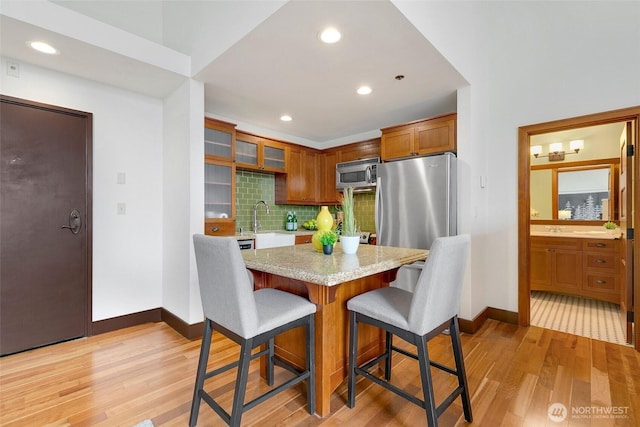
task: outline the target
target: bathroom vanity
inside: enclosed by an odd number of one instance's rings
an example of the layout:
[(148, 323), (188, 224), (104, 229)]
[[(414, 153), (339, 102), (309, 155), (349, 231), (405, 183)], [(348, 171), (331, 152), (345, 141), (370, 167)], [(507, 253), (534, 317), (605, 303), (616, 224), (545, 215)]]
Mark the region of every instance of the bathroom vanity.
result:
[(619, 254), (620, 246), (619, 234), (610, 234), (605, 232), (568, 230), (564, 231), (532, 231), (530, 243), (530, 276), (531, 290), (548, 291), (587, 297), (620, 304), (620, 271), (622, 267)]

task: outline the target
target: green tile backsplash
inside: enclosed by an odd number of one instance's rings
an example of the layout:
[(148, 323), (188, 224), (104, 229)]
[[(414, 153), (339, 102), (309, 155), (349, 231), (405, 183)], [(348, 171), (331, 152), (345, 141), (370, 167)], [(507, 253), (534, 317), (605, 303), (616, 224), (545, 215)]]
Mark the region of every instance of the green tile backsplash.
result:
[[(243, 227), (247, 231), (251, 230), (253, 219), (253, 207), (257, 201), (263, 200), (270, 206), (270, 214), (266, 215), (264, 206), (260, 205), (258, 209), (258, 221), (260, 222), (262, 231), (275, 230), (284, 230), (287, 211), (295, 211), (298, 219), (299, 229), (302, 223), (317, 216), (320, 206), (282, 205), (276, 205), (274, 201), (275, 197), (275, 175), (245, 171), (236, 171), (236, 228)], [(355, 206), (354, 213), (360, 229), (364, 231), (375, 231), (374, 210), (375, 194), (355, 194)], [(335, 216), (337, 206), (329, 206), (330, 212)]]

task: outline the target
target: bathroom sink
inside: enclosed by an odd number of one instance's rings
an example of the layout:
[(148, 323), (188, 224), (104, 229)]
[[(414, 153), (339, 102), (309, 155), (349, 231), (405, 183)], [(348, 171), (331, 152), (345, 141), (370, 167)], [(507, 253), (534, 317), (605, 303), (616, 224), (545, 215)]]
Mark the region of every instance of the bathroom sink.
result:
[(277, 247), (286, 246), (291, 246), (295, 244), (295, 235), (291, 233), (267, 232), (262, 233), (257, 233), (255, 236), (255, 248), (260, 249)]

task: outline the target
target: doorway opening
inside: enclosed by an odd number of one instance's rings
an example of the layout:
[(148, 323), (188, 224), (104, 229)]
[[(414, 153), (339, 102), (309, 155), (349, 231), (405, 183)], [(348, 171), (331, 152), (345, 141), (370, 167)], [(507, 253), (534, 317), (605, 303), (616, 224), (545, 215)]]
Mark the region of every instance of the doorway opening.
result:
[[(532, 264), (538, 265), (544, 257), (552, 266), (554, 262), (568, 267), (556, 271), (560, 276), (559, 283), (567, 289), (572, 285), (571, 281), (575, 276), (580, 283), (583, 279), (592, 286), (591, 278), (584, 272), (592, 258), (579, 256), (571, 258), (572, 252), (563, 248), (543, 251), (532, 250), (532, 231), (550, 232), (575, 224), (597, 227), (592, 231), (599, 234), (603, 230), (602, 225), (609, 216), (618, 223), (622, 232), (620, 239), (620, 252), (613, 255), (612, 262), (621, 262), (627, 267), (619, 267), (621, 271), (628, 269), (629, 274), (620, 276), (621, 299), (627, 298), (624, 312), (627, 316), (621, 322), (638, 325), (639, 315), (640, 299), (638, 281), (639, 251), (633, 251), (633, 230), (638, 227), (639, 219), (637, 214), (634, 218), (625, 216), (621, 211), (631, 212), (636, 198), (637, 188), (627, 193), (626, 188), (621, 182), (612, 179), (610, 190), (612, 195), (617, 195), (609, 206), (605, 205), (605, 213), (600, 212), (597, 220), (578, 222), (567, 218), (570, 210), (558, 205), (557, 194), (549, 198), (555, 202), (551, 204), (549, 211), (551, 215), (550, 219), (532, 220), (531, 192), (532, 187), (531, 176), (532, 166), (540, 161), (531, 150), (532, 140), (544, 135), (616, 123), (625, 123), (627, 139), (621, 144), (626, 152), (628, 146), (635, 146), (638, 139), (638, 124), (640, 120), (640, 106), (624, 109), (522, 127), (519, 130), (518, 164), (519, 168), (519, 208), (518, 212), (519, 277), (518, 302), (519, 324), (525, 326), (531, 324), (531, 303), (532, 281), (537, 285), (532, 287), (539, 290), (534, 272), (539, 273), (536, 269), (532, 270)], [(629, 156), (621, 155), (618, 169), (611, 167), (617, 177), (619, 172), (628, 173), (629, 183), (640, 183), (638, 162), (638, 156)], [(557, 168), (556, 158), (549, 157), (542, 168)], [(640, 340), (637, 333), (632, 344), (640, 352)], [(579, 169), (587, 166), (582, 162), (574, 162), (573, 167)], [(575, 250), (582, 248), (586, 243), (578, 242)], [(620, 179), (625, 182), (623, 173)], [(558, 187), (555, 181), (556, 192)], [(573, 275), (569, 274), (573, 270)]]

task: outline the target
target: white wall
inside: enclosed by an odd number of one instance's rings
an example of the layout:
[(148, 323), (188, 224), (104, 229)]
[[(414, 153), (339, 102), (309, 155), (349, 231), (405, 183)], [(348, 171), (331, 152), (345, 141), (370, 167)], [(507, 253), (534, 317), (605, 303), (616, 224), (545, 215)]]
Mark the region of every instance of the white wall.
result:
[(163, 295), (162, 306), (188, 323), (193, 324), (203, 320), (192, 240), (192, 234), (204, 232), (204, 135), (204, 85), (191, 79), (164, 100), (164, 133), (163, 201), (164, 222), (162, 227), (163, 245), (163, 276), (162, 289)]
[[(517, 311), (518, 232), (517, 131), (520, 126), (640, 105), (640, 2), (431, 2), (393, 1), (398, 8), (471, 84), (462, 101), (471, 106), (461, 112), (460, 131), (466, 135), (459, 150), (460, 163), (467, 164), (470, 176), (461, 183), (460, 197), (470, 200), (468, 208), (460, 212), (461, 228), (472, 233), (471, 283), (464, 291), (461, 317), (471, 318), (485, 306)], [(477, 182), (485, 173), (487, 186), (484, 190), (479, 189)]]
[[(162, 217), (162, 101), (21, 63), (19, 79), (0, 72), (1, 94), (93, 113), (93, 321), (104, 319), (154, 308), (161, 307)], [(117, 202), (126, 202), (126, 215), (116, 215)], [(126, 173), (126, 184), (120, 185), (116, 182), (118, 172)], [(6, 58), (1, 58), (0, 70), (6, 70)]]

